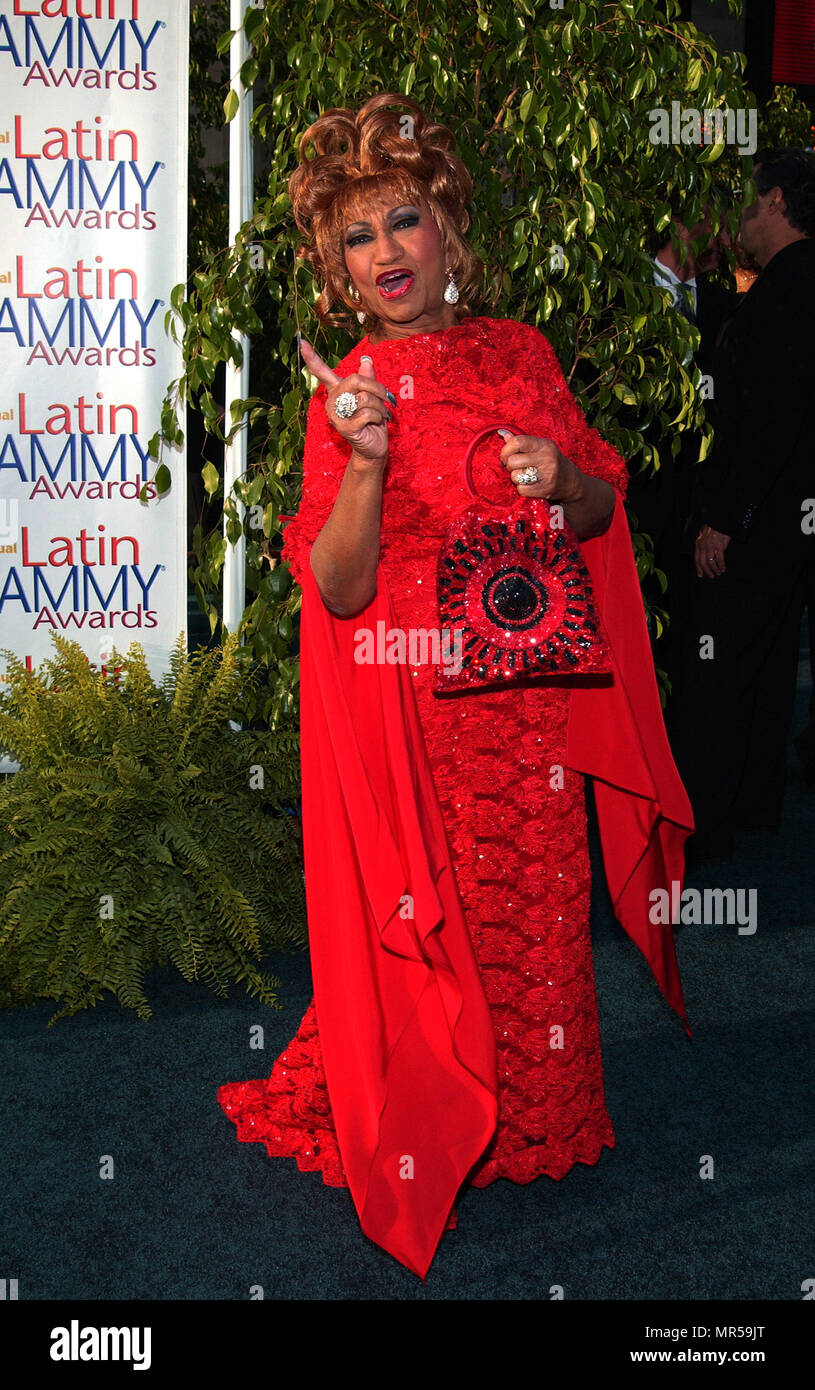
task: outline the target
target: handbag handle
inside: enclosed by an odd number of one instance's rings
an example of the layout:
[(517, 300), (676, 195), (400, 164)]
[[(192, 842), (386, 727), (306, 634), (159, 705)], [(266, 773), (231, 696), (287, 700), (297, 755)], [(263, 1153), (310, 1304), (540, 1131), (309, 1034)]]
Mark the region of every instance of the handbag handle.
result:
[(464, 461), (464, 468), (465, 484), (471, 496), (477, 499), (479, 495), (473, 485), (472, 462), (475, 451), (480, 442), (500, 429), (504, 429), (513, 434), (521, 434), (525, 432), (514, 425), (500, 423), (483, 428), (474, 435), (469, 442)]

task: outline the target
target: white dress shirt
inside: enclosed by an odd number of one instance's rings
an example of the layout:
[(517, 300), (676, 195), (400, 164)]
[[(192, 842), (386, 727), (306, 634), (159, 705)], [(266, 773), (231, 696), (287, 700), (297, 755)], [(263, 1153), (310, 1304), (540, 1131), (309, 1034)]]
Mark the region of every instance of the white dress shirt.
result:
[(675, 306), (680, 308), (683, 295), (682, 288), (683, 286), (695, 317), (697, 310), (697, 289), (695, 276), (683, 281), (676, 275), (672, 269), (658, 259), (653, 258), (654, 272), (654, 282), (658, 287), (669, 288), (672, 292)]

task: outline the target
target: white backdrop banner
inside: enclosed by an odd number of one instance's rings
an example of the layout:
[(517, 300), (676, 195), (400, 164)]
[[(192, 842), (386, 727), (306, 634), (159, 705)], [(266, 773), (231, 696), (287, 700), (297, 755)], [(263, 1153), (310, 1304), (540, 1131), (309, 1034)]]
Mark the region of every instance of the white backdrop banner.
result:
[(180, 450), (168, 458), (174, 480), (168, 493), (141, 501), (138, 494), (155, 467), (148, 457), (148, 441), (158, 428), (166, 384), (180, 373), (178, 350), (163, 330), (172, 286), (186, 279), (188, 64), (189, 0), (0, 0), (0, 585), (0, 644), (33, 666), (55, 651), (49, 635), (58, 631), (79, 642), (91, 660), (102, 666), (114, 643), (120, 651), (139, 640), (155, 676), (166, 670), (170, 649), (187, 623), (186, 466)]

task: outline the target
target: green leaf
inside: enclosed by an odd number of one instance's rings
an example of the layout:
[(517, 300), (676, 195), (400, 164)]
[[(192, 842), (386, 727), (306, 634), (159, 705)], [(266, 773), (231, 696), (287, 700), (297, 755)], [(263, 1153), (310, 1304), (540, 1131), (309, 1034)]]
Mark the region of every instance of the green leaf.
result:
[(208, 497), (212, 497), (217, 491), (220, 485), (221, 480), (218, 471), (211, 462), (207, 462), (200, 472), (203, 480), (206, 493)]
[(156, 487), (159, 494), (166, 493), (171, 488), (172, 477), (169, 469), (165, 464), (161, 464), (156, 471), (155, 478)]
[(231, 88), (224, 101), (223, 106), (225, 118), (227, 122), (231, 122), (237, 113), (240, 105), (239, 98), (234, 89)]
[(724, 153), (726, 148), (726, 141), (720, 141), (705, 148), (698, 158), (700, 163), (707, 165), (719, 160)]
[(274, 532), (277, 520), (277, 516), (276, 509), (273, 503), (268, 503), (264, 509), (263, 520), (263, 535), (269, 540)]
[(582, 230), (586, 235), (590, 235), (594, 228), (595, 222), (595, 210), (593, 205), (589, 202), (583, 202), (578, 211), (578, 218), (579, 224)]
[(279, 565), (267, 575), (262, 584), (261, 589), (264, 595), (271, 602), (280, 602), (285, 599), (291, 588), (292, 581), (290, 571), (284, 566)]
[(594, 182), (586, 181), (584, 185), (584, 190), (586, 195), (590, 200), (597, 211), (602, 211), (605, 207), (605, 196), (602, 188), (598, 183)]
[(686, 72), (685, 85), (689, 91), (694, 91), (698, 88), (702, 78), (703, 70), (702, 58), (695, 58), (689, 62)]
[[(245, 89), (249, 89), (254, 85), (259, 73), (259, 60), (255, 57), (250, 57), (241, 65), (240, 72), (240, 79), (242, 84)], [(232, 119), (228, 115), (227, 119)]]
[(644, 68), (634, 69), (625, 84), (625, 93), (626, 99), (630, 102), (635, 100), (640, 93), (644, 84), (646, 76), (646, 72)]
[(266, 16), (263, 9), (252, 9), (246, 13), (243, 26), (247, 39), (251, 44), (263, 28), (266, 20)]

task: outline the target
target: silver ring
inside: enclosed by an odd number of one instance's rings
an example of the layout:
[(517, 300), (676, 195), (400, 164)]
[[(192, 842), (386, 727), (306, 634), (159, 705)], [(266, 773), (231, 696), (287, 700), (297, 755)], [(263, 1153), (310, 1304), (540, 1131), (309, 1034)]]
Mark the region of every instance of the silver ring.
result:
[(514, 479), (515, 485), (530, 485), (538, 482), (539, 478), (537, 470), (533, 467), (527, 467), (516, 474)]
[(356, 396), (352, 393), (347, 391), (342, 393), (337, 397), (334, 407), (335, 413), (339, 418), (346, 419), (352, 417), (358, 408), (358, 402)]

